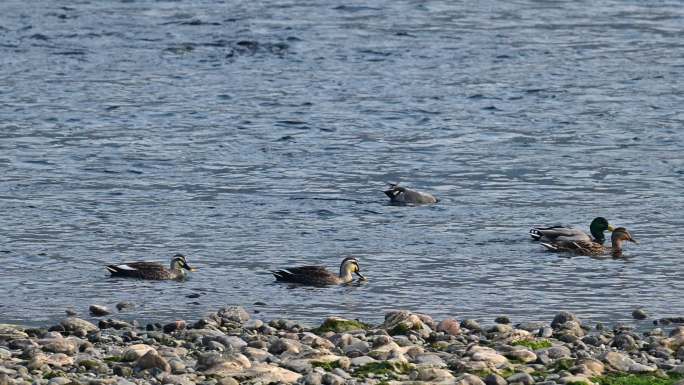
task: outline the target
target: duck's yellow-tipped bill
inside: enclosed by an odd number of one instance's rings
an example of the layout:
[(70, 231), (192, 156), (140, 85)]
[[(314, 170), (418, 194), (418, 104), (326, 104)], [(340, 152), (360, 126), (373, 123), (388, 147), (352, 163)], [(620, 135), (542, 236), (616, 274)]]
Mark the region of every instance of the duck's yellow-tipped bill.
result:
[(613, 225), (609, 224), (607, 230), (610, 232), (614, 231), (615, 227)]

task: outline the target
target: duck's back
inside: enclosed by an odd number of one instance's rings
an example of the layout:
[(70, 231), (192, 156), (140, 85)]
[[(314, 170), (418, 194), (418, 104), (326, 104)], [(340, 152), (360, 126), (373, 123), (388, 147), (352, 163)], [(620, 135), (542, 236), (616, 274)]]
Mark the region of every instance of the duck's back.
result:
[(171, 279), (173, 274), (165, 268), (162, 264), (155, 262), (134, 262), (130, 263), (126, 263), (117, 265), (109, 265), (105, 268), (111, 273), (111, 276), (118, 277), (125, 277), (145, 279), (158, 280)]
[(302, 267), (297, 267), (273, 271), (272, 272), (277, 281), (313, 285), (323, 285), (336, 284), (339, 279), (337, 276), (330, 272), (324, 266), (300, 266)]

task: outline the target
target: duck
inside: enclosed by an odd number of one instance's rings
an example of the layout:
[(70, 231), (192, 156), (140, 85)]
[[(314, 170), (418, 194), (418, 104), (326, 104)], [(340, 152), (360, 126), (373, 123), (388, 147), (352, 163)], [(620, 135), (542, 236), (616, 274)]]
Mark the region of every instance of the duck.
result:
[(368, 280), (360, 272), (359, 262), (357, 258), (353, 257), (345, 257), (341, 263), (339, 275), (332, 272), (321, 266), (303, 266), (271, 271), (277, 281), (317, 286), (336, 285), (346, 284), (353, 281), (352, 272), (358, 276), (360, 281)]
[(197, 270), (188, 264), (185, 256), (181, 254), (175, 254), (172, 258), (170, 264), (170, 268), (166, 269), (162, 264), (155, 262), (134, 262), (115, 265), (109, 265), (105, 267), (110, 272), (112, 277), (121, 277), (136, 278), (150, 280), (178, 280), (186, 278), (187, 275), (186, 270), (192, 272)]
[(440, 200), (431, 194), (399, 186), (398, 184), (389, 183), (390, 188), (384, 192), (390, 199), (390, 203), (395, 204), (429, 204), (436, 203)]
[(619, 227), (614, 229), (611, 235), (611, 246), (605, 246), (596, 242), (586, 241), (563, 241), (552, 243), (541, 242), (543, 243), (540, 243), (550, 251), (569, 252), (573, 252), (579, 255), (600, 256), (610, 254), (614, 257), (620, 257), (622, 254), (622, 246), (625, 241), (629, 241), (638, 244), (637, 240), (633, 238), (629, 231), (623, 227)]
[(593, 242), (602, 245), (605, 241), (604, 231), (613, 231), (615, 227), (609, 223), (607, 219), (603, 217), (595, 217), (589, 226), (591, 235), (575, 227), (558, 225), (544, 228), (539, 227), (533, 228), (529, 231), (530, 236), (535, 240), (549, 243), (553, 243), (567, 241), (572, 241)]

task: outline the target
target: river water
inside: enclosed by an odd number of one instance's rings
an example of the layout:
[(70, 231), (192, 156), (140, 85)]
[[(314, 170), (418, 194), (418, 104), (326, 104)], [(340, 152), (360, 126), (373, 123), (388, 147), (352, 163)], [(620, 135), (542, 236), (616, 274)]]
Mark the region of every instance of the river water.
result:
[[(93, 1), (3, 0), (0, 9), (0, 321), (42, 325), (60, 319), (69, 307), (87, 316), (88, 304), (113, 305), (124, 299), (136, 303), (136, 310), (116, 317), (158, 321), (180, 318), (195, 319), (226, 304), (240, 304), (264, 319), (290, 318), (314, 324), (333, 313), (377, 323), (389, 309), (410, 309), (441, 317), (491, 319), (506, 314), (514, 321), (549, 320), (558, 310), (571, 310), (587, 321), (627, 322), (633, 309), (641, 306), (654, 317), (683, 315), (684, 183), (684, 8), (679, 1), (465, 1), (382, 0), (358, 1)], [(598, 215), (629, 229), (641, 245), (627, 244), (624, 259), (563, 258), (546, 252), (526, 234), (531, 225), (566, 223), (584, 227)], [(358, 256), (368, 283), (341, 287), (307, 288), (276, 284), (268, 270), (303, 264), (322, 264), (334, 270), (347, 255)], [(134, 260), (168, 261), (178, 251), (200, 270), (183, 283), (108, 279), (103, 265)], [(420, 207), (390, 206), (382, 192), (389, 181), (437, 194), (439, 204)]]

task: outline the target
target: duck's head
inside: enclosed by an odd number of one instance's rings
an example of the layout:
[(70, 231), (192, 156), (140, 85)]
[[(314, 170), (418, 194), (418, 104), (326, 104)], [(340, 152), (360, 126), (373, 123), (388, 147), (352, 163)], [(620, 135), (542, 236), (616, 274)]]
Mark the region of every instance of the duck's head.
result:
[(401, 187), (397, 184), (390, 183), (389, 185), (389, 189), (384, 191), (384, 192), (390, 199), (394, 199), (401, 193), (405, 191), (405, 188)]
[(613, 252), (613, 256), (620, 256), (622, 253), (622, 243), (625, 241), (629, 241), (638, 244), (638, 242), (634, 239), (626, 228), (622, 227), (617, 227), (619, 228), (614, 229), (611, 236), (611, 240)]
[(614, 228), (611, 238), (612, 243), (614, 244), (617, 242), (629, 241), (638, 244), (638, 242), (634, 239), (626, 228), (622, 227)]
[(590, 223), (590, 231), (596, 242), (603, 244), (605, 240), (604, 231), (614, 231), (614, 226), (610, 224), (606, 218), (602, 217), (597, 217)]
[(358, 260), (354, 257), (346, 257), (342, 262), (340, 268), (340, 275), (343, 276), (353, 273), (359, 276), (360, 279), (366, 280), (366, 277), (361, 274), (359, 265)]
[(171, 261), (171, 270), (180, 270), (185, 269), (192, 272), (196, 271), (196, 269), (187, 264), (187, 262), (185, 256), (181, 254), (177, 254), (175, 255), (174, 255)]

